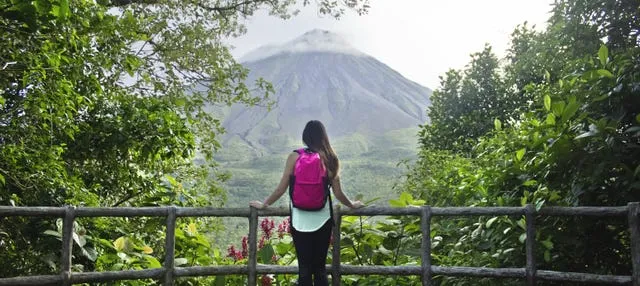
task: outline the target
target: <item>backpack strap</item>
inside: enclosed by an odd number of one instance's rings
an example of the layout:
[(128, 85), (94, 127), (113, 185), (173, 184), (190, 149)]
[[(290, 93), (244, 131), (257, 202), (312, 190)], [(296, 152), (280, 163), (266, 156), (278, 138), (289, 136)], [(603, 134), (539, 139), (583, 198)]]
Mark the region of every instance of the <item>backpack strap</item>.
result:
[(328, 177), (325, 176), (324, 179), (325, 190), (325, 194), (327, 198), (329, 206), (330, 212), (330, 220), (333, 226), (335, 223), (333, 211), (333, 207), (331, 195), (330, 191), (331, 185)]
[[(289, 176), (289, 189), (288, 194), (289, 192), (290, 201), (293, 202), (293, 189), (295, 182), (295, 178), (294, 173), (291, 173)], [(298, 154), (301, 155), (305, 152), (305, 148), (299, 148), (292, 151)], [(296, 164), (300, 157), (300, 156), (296, 159)]]

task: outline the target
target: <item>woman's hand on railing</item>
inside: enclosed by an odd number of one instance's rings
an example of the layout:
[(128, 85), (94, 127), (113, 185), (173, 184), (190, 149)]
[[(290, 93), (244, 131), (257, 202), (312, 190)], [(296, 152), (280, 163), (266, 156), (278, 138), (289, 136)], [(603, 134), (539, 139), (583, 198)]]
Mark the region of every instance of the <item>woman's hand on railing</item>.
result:
[(263, 209), (267, 207), (268, 206), (262, 203), (264, 202), (256, 201), (251, 201), (249, 204), (250, 206), (255, 208), (258, 209)]
[(361, 208), (365, 206), (364, 203), (363, 203), (359, 200), (352, 202), (352, 206), (351, 207), (352, 209), (356, 209)]

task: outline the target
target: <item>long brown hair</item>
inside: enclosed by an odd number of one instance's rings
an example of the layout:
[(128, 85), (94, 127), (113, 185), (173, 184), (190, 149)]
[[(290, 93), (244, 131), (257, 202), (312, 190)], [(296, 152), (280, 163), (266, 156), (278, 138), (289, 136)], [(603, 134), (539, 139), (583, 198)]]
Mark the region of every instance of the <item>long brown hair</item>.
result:
[(324, 125), (319, 120), (311, 120), (306, 125), (302, 135), (302, 139), (305, 145), (312, 150), (319, 153), (324, 164), (328, 171), (329, 178), (333, 179), (338, 175), (339, 169), (339, 161), (336, 154), (330, 144)]

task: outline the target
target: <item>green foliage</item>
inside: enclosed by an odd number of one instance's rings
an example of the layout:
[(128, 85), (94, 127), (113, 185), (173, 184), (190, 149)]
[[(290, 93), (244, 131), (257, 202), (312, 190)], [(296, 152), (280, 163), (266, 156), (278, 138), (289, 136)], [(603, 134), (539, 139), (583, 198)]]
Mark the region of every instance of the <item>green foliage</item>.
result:
[(572, 48), (567, 50), (573, 51), (576, 56), (584, 55), (583, 51), (596, 51), (599, 47), (602, 39), (613, 52), (621, 52), (638, 47), (637, 37), (640, 25), (637, 21), (638, 17), (637, 2), (630, 0), (617, 1), (613, 0), (594, 1), (590, 0), (560, 0), (554, 5), (553, 14), (549, 20), (552, 27), (551, 32), (564, 43), (570, 43)]
[[(382, 265), (386, 266), (415, 265), (419, 264), (419, 251), (415, 248), (417, 239), (418, 247), (420, 241), (416, 233), (415, 225), (407, 224), (407, 218), (393, 218), (377, 221), (373, 221), (371, 217), (366, 218), (358, 217), (343, 217), (341, 249), (341, 260), (342, 264), (365, 265)], [(417, 277), (385, 276), (386, 277), (353, 275), (344, 277), (343, 285), (380, 285), (381, 281), (385, 285), (415, 285)]]
[[(220, 206), (224, 203), (224, 193), (220, 184), (229, 176), (218, 168), (212, 156), (220, 147), (218, 136), (222, 131), (218, 114), (209, 113), (207, 107), (219, 105), (268, 103), (273, 88), (261, 78), (254, 83), (244, 83), (249, 71), (234, 60), (224, 39), (244, 33), (243, 19), (262, 9), (285, 19), (296, 13), (293, 0), (275, 1), (130, 1), (112, 0), (92, 1), (80, 0), (16, 1), (0, 0), (0, 34), (4, 40), (0, 44), (0, 205), (54, 206), (69, 205), (96, 206), (155, 206), (164, 205), (197, 206), (201, 205)], [(155, 261), (135, 247), (153, 244), (152, 249), (161, 249), (161, 221), (148, 219), (139, 222), (151, 231), (141, 235), (140, 225), (127, 220), (97, 220), (84, 225), (92, 234), (80, 244), (74, 262), (77, 271), (114, 268), (133, 269), (157, 266), (162, 260)], [(47, 257), (55, 257), (59, 245), (53, 234), (57, 228), (53, 222), (3, 218), (0, 227), (0, 250), (3, 254), (0, 273), (2, 277), (53, 273), (57, 270)], [(321, 0), (323, 13), (338, 16), (348, 8), (365, 13), (368, 1), (350, 1), (346, 4)], [(217, 222), (193, 221), (196, 226), (218, 230)], [(200, 248), (195, 247), (182, 258), (193, 259), (202, 254)], [(113, 240), (133, 245), (132, 249), (114, 249)], [(48, 235), (42, 237), (42, 231), (48, 229)], [(196, 163), (196, 154), (202, 159)]]
[[(494, 95), (483, 94), (483, 89), (471, 90), (471, 95), (463, 96), (463, 81), (471, 74), (476, 58), (464, 75), (451, 70), (443, 80), (441, 89), (434, 92), (434, 105), (430, 111), (431, 122), (423, 126), (421, 131), (422, 145), (417, 162), (409, 168), (403, 189), (435, 206), (519, 206), (533, 203), (537, 209), (546, 205), (591, 206), (618, 206), (640, 200), (640, 179), (636, 171), (640, 163), (640, 128), (636, 118), (640, 112), (638, 62), (640, 51), (632, 32), (626, 29), (638, 26), (630, 18), (638, 16), (637, 7), (619, 1), (559, 1), (555, 6), (550, 26), (543, 32), (536, 32), (523, 25), (514, 32), (507, 65), (503, 68), (504, 80)], [(536, 252), (539, 269), (615, 274), (629, 273), (629, 241), (625, 219), (562, 218), (544, 217), (536, 220)], [(494, 217), (476, 219), (434, 220), (432, 229), (433, 240), (438, 242), (432, 258), (436, 264), (500, 267), (520, 267), (524, 265), (523, 244), (526, 239), (524, 220), (519, 218)], [(496, 102), (506, 98), (504, 113), (478, 107), (486, 124), (494, 123), (484, 129), (467, 118), (476, 111), (460, 108), (468, 103), (461, 101), (474, 95)], [(494, 282), (441, 277), (442, 284), (491, 284)], [(609, 39), (606, 45), (599, 43), (604, 38)]]
[(479, 137), (493, 128), (495, 119), (504, 120), (508, 118), (513, 110), (504, 86), (502, 77), (498, 73), (498, 60), (487, 45), (483, 51), (472, 55), (470, 66), (462, 73), (451, 69), (441, 80), (441, 88), (435, 91), (431, 97), (431, 105), (428, 112), (430, 120), (429, 124), (423, 125), (420, 134), (420, 142), (423, 148), (448, 150), (465, 153), (469, 151)]
[[(257, 263), (271, 265), (292, 265), (297, 261), (293, 241), (290, 235), (290, 222), (288, 218), (278, 223), (276, 228), (275, 220), (268, 218), (264, 218), (260, 221), (257, 254)], [(246, 264), (248, 259), (248, 236), (243, 236), (241, 240), (241, 245), (237, 245), (231, 244), (227, 250), (228, 261), (232, 264)], [(297, 275), (268, 274), (260, 276), (259, 280), (260, 285), (296, 285)], [(219, 285), (237, 285), (246, 284), (246, 276), (240, 277), (220, 276)]]

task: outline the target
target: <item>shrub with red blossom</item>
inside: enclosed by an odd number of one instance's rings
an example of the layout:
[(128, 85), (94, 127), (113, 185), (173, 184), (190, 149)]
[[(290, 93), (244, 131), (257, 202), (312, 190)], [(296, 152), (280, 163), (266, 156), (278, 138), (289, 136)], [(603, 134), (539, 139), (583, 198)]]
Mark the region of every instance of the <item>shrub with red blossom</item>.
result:
[(260, 283), (261, 281), (261, 286), (271, 286), (273, 282), (274, 278), (269, 275), (263, 275), (261, 278)]
[(261, 230), (263, 231), (264, 235), (267, 239), (270, 239), (272, 234), (272, 232), (275, 227), (275, 225), (274, 220), (270, 220), (269, 218), (264, 218), (260, 224)]
[(284, 235), (290, 233), (290, 218), (288, 217), (280, 223), (278, 224), (278, 228), (277, 233), (278, 231), (278, 236), (280, 239), (284, 237)]
[[(290, 219), (288, 218), (277, 224), (277, 229), (274, 219), (264, 218), (259, 222), (260, 234), (257, 244), (257, 255), (258, 263), (273, 264), (290, 264), (294, 259), (289, 258), (286, 252), (293, 248), (291, 241), (286, 239), (286, 235), (290, 234)], [(235, 262), (244, 259), (248, 259), (248, 253), (249, 245), (248, 236), (243, 236), (241, 242), (241, 249), (236, 249), (234, 245), (229, 246), (227, 250), (227, 256), (233, 258)], [(282, 283), (281, 279), (287, 279), (280, 276), (270, 275), (263, 275), (260, 279), (260, 285), (275, 285), (275, 283)], [(281, 246), (287, 246), (284, 248)]]

